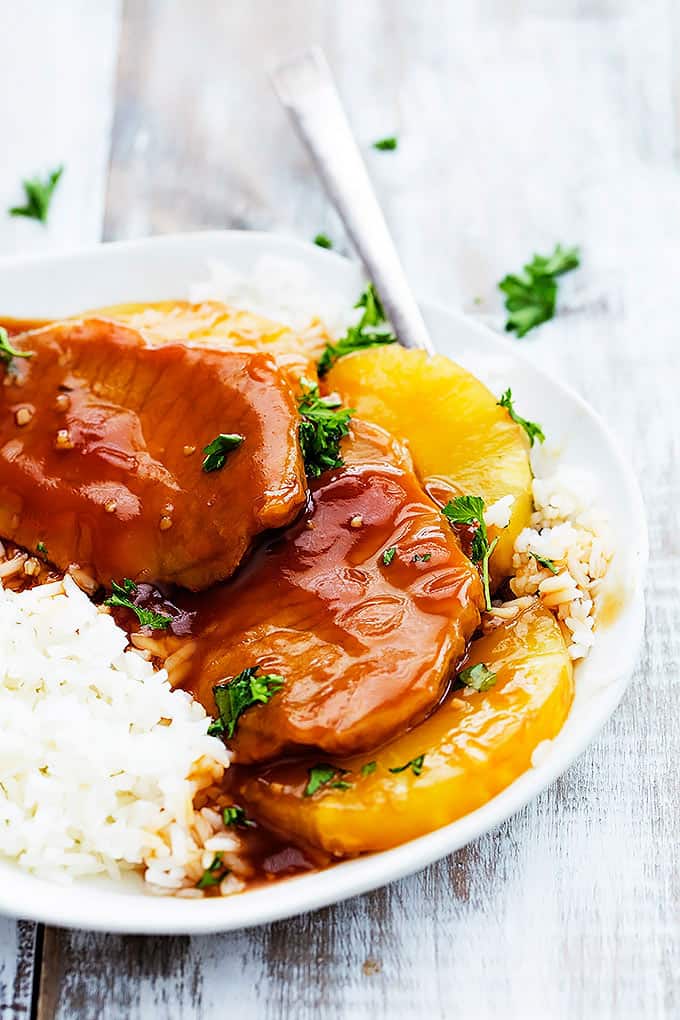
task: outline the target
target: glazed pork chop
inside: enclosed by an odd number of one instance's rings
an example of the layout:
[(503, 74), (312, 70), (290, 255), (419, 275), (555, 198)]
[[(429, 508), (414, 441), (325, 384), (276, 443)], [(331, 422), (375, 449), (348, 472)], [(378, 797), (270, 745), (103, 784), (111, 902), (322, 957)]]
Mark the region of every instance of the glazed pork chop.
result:
[[(153, 348), (133, 329), (108, 321), (90, 319), (59, 323), (15, 337), (13, 347), (31, 357), (14, 357), (0, 372), (0, 536), (45, 553), (62, 570), (75, 562), (106, 586), (114, 579), (173, 583), (199, 590), (231, 575), (261, 531), (289, 524), (306, 500), (304, 468), (297, 436), (298, 415), (290, 388), (268, 353), (192, 349), (179, 343)], [(212, 443), (210, 457), (203, 451)]]
[(266, 703), (255, 703), (240, 715), (230, 743), (238, 762), (251, 763), (313, 748), (340, 756), (375, 747), (427, 714), (436, 705), (479, 620), (483, 596), (479, 574), (464, 554), (444, 517), (424, 493), (412, 469), (407, 452), (382, 429), (354, 420), (343, 450), (345, 466), (327, 472), (312, 484), (312, 503), (301, 519), (260, 548), (230, 583), (200, 597), (191, 678), (186, 685), (212, 715), (218, 715), (213, 687), (257, 666), (260, 676), (280, 676), (276, 691)]

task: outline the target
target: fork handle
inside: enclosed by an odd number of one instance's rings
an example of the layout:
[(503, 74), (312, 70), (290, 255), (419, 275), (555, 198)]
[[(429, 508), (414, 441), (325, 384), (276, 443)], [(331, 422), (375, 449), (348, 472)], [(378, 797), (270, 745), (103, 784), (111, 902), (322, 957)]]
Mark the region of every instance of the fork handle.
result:
[(411, 290), (339, 97), (329, 66), (321, 49), (312, 48), (284, 62), (273, 71), (271, 76), (275, 89), (312, 157), (329, 196), (341, 219), (375, 286), (400, 343), (407, 348), (421, 348), (432, 354), (434, 350), (426, 325)]

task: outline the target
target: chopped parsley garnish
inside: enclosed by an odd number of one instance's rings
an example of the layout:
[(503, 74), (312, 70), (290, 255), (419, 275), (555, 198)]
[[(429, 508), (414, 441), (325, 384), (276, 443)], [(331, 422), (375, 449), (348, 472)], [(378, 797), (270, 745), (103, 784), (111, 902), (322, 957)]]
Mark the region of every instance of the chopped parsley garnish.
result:
[(559, 571), (553, 560), (542, 556), (533, 552), (529, 552), (529, 555), (535, 559), (538, 564), (548, 569), (552, 574), (557, 575)]
[(382, 305), (372, 283), (369, 283), (357, 302), (354, 308), (363, 308), (364, 312), (356, 325), (348, 328), (346, 335), (335, 343), (328, 343), (318, 363), (318, 374), (323, 377), (332, 367), (338, 359), (354, 351), (396, 342), (396, 337), (386, 321)]
[(540, 425), (536, 423), (523, 418), (515, 410), (512, 397), (512, 392), (509, 387), (501, 396), (497, 404), (507, 410), (512, 420), (523, 428), (527, 435), (532, 447), (536, 439), (542, 444), (545, 440), (545, 435)]
[(43, 541), (39, 541), (36, 546), (36, 551), (46, 556), (48, 553), (47, 547)]
[(389, 772), (394, 774), (402, 772), (410, 768), (415, 776), (420, 776), (422, 772), (425, 758), (425, 754), (422, 754), (400, 766), (389, 769)]
[(132, 598), (138, 591), (137, 585), (131, 580), (126, 577), (121, 585), (114, 581), (111, 582), (112, 594), (103, 604), (113, 607), (122, 607), (131, 610), (137, 617), (140, 625), (150, 627), (154, 629), (166, 629), (172, 621), (172, 617), (136, 605)]
[(203, 471), (207, 473), (222, 469), (229, 453), (240, 446), (243, 442), (245, 437), (239, 434), (219, 434), (202, 450), (206, 455), (202, 465)]
[(555, 313), (557, 290), (557, 277), (579, 266), (580, 262), (580, 252), (578, 248), (563, 248), (558, 244), (551, 256), (535, 255), (532, 261), (523, 267), (523, 275), (515, 274), (507, 274), (498, 285), (500, 290), (506, 295), (505, 306), (509, 314), (505, 327), (507, 332), (516, 331), (518, 338), (522, 338), (532, 329), (553, 317)]
[(478, 663), (461, 671), (458, 675), (457, 679), (464, 685), (473, 689), (478, 692), (483, 692), (493, 687), (497, 679), (497, 674), (491, 670), (483, 663)]
[(333, 243), (329, 237), (322, 233), (320, 233), (315, 236), (314, 240), (314, 244), (322, 248), (327, 249), (333, 249)]
[(220, 884), (222, 880), (230, 871), (222, 864), (222, 852), (217, 852), (214, 856), (213, 860), (209, 867), (205, 869), (201, 877), (196, 884), (196, 888), (203, 889), (213, 887)]
[(378, 140), (373, 143), (373, 148), (380, 151), (393, 151), (397, 149), (398, 145), (398, 140), (396, 136), (391, 136)]
[(488, 538), (484, 515), (484, 501), (482, 497), (464, 495), (455, 497), (448, 502), (442, 511), (451, 524), (463, 524), (475, 528), (471, 549), (471, 557), (474, 563), (481, 563), (488, 546)]
[(22, 183), (26, 198), (26, 204), (22, 206), (16, 206), (9, 209), (9, 215), (14, 216), (19, 216), (36, 219), (45, 225), (47, 221), (50, 204), (55, 189), (64, 171), (64, 167), (60, 166), (50, 173), (44, 181), (37, 178), (25, 179)]
[(418, 554), (416, 553), (412, 558), (412, 562), (416, 563), (417, 562), (428, 562), (431, 558), (432, 554), (430, 553)]
[(371, 761), (366, 763), (362, 766), (360, 771), (362, 776), (368, 776), (372, 774), (376, 771), (377, 765), (377, 761)]
[(388, 567), (392, 562), (396, 553), (396, 547), (393, 546), (386, 549), (382, 556), (382, 561), (384, 565)]
[(471, 560), (481, 565), (485, 602), (485, 607), (487, 611), (491, 609), (491, 602), (489, 586), (489, 560), (498, 542), (498, 536), (490, 544), (484, 517), (484, 501), (482, 497), (472, 496), (459, 496), (450, 500), (443, 509), (443, 513), (452, 524), (463, 524), (475, 528), (471, 545)]
[(338, 767), (327, 763), (318, 763), (308, 769), (308, 781), (303, 794), (306, 798), (313, 795), (320, 789), (327, 786), (331, 788), (346, 789), (350, 788), (351, 784), (347, 782), (340, 780), (333, 782), (338, 777), (347, 774), (347, 770)]
[(35, 353), (31, 351), (20, 351), (14, 348), (10, 342), (8, 332), (4, 327), (0, 327), (0, 361), (4, 361), (8, 366), (13, 358), (31, 358)]
[(299, 438), (307, 475), (311, 477), (317, 477), (327, 470), (342, 466), (344, 462), (340, 456), (339, 447), (341, 439), (349, 433), (349, 422), (353, 413), (353, 409), (340, 409), (340, 399), (334, 396), (320, 397), (318, 385), (301, 382), (302, 392), (298, 405), (301, 421), (299, 427)]
[(245, 669), (235, 677), (214, 686), (213, 693), (219, 715), (208, 728), (208, 735), (226, 735), (230, 740), (233, 736), (240, 716), (248, 709), (258, 704), (266, 704), (279, 692), (284, 683), (284, 678), (277, 674), (256, 675), (260, 667), (256, 665)]
[(245, 810), (241, 807), (233, 805), (223, 808), (223, 821), (226, 826), (254, 827), (255, 823), (251, 820), (247, 818)]

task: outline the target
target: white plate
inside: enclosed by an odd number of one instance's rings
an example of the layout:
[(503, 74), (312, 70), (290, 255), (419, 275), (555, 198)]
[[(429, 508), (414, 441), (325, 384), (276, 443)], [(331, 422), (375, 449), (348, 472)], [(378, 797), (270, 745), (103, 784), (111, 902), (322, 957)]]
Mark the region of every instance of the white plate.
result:
[[(497, 336), (456, 313), (432, 305), (424, 310), (437, 349), (475, 369), (497, 389), (511, 385), (522, 413), (541, 422), (550, 439), (561, 442), (566, 462), (587, 467), (594, 480), (593, 498), (610, 514), (617, 551), (608, 581), (624, 600), (615, 622), (600, 630), (592, 654), (576, 671), (576, 696), (569, 718), (544, 759), (486, 805), (462, 819), (395, 849), (342, 863), (322, 873), (303, 876), (230, 898), (199, 901), (155, 897), (141, 893), (142, 882), (119, 884), (107, 881), (59, 886), (25, 874), (9, 863), (0, 864), (0, 911), (59, 925), (127, 932), (162, 933), (201, 933), (255, 925), (314, 909), (366, 891), (412, 873), (455, 850), (494, 827), (547, 787), (587, 747), (618, 704), (634, 668), (644, 624), (643, 576), (647, 558), (647, 534), (642, 500), (636, 479), (606, 425), (575, 393), (535, 368), (521, 353), (519, 344)], [(268, 234), (228, 232), (174, 236), (102, 246), (70, 255), (0, 259), (0, 314), (21, 317), (55, 316), (122, 301), (188, 297), (189, 284), (207, 278), (210, 260), (219, 260), (246, 276), (265, 255), (295, 260), (321, 295), (320, 310), (328, 294), (352, 305), (364, 281), (357, 265), (316, 247)]]

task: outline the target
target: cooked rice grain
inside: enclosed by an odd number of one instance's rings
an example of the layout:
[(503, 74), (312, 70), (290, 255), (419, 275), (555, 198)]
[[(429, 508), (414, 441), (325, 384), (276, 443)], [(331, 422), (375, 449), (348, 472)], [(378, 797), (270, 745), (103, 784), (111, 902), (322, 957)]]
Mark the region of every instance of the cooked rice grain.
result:
[(157, 671), (128, 644), (127, 636), (108, 613), (99, 612), (68, 575), (62, 580), (18, 593), (0, 588), (0, 854), (15, 860), (25, 870), (59, 881), (102, 874), (118, 877), (122, 871), (139, 870), (157, 890), (171, 892), (194, 887), (208, 841), (228, 838), (231, 853), (239, 851), (239, 839), (227, 833), (217, 809), (194, 806), (197, 799), (220, 801), (219, 783), (230, 760), (222, 741), (207, 735), (208, 719), (203, 708), (184, 692), (171, 690), (164, 670)]
[[(516, 596), (538, 595), (546, 606), (553, 609), (571, 636), (569, 652), (573, 660), (585, 657), (594, 643), (594, 630), (596, 597), (613, 554), (613, 549), (606, 519), (584, 503), (582, 493), (589, 488), (588, 479), (556, 471), (544, 478), (534, 477), (533, 488), (534, 511), (528, 527), (521, 532), (515, 542), (513, 564), (515, 575), (510, 581), (510, 588)], [(558, 573), (540, 564), (532, 553), (552, 562)]]

